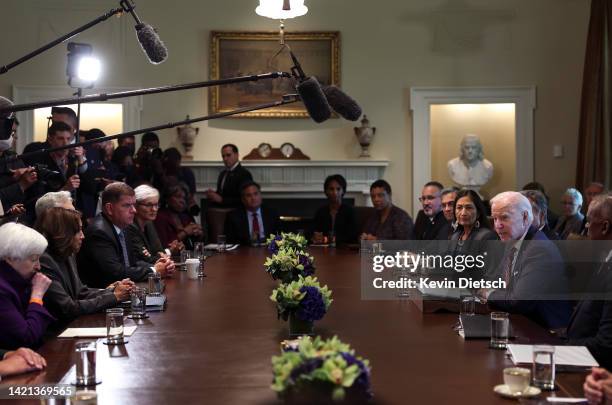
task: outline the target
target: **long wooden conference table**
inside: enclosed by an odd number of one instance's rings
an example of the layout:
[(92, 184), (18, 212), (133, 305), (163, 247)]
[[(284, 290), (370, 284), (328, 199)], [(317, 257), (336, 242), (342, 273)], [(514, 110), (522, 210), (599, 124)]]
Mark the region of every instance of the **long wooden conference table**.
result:
[[(102, 382), (96, 388), (99, 404), (260, 404), (277, 402), (276, 394), (270, 389), (272, 378), (271, 356), (279, 354), (279, 342), (288, 336), (288, 324), (277, 319), (275, 305), (268, 298), (276, 283), (264, 272), (265, 248), (245, 248), (213, 256), (206, 261), (207, 278), (191, 281), (183, 271), (166, 281), (167, 309), (163, 312), (151, 312), (149, 318), (139, 323), (136, 331), (124, 347), (106, 346), (99, 340), (97, 374)], [(423, 314), (410, 300), (382, 301), (363, 301), (360, 296), (360, 257), (358, 252), (323, 248), (311, 248), (310, 253), (315, 256), (316, 276), (333, 290), (333, 302), (326, 317), (315, 324), (315, 333), (327, 337), (337, 335), (355, 349), (358, 354), (370, 360), (375, 404), (507, 404), (512, 402), (493, 393), (493, 386), (503, 383), (502, 370), (512, 364), (503, 351), (489, 349), (486, 340), (465, 341), (452, 329), (458, 314)], [(52, 338), (39, 351), (48, 361), (47, 370), (2, 380), (1, 385), (59, 383), (73, 365), (74, 339)], [(518, 343), (554, 342), (546, 331), (522, 317), (511, 317)], [(559, 388), (553, 395), (581, 397), (585, 373), (559, 373), (557, 377)], [(106, 317), (102, 314), (80, 317), (71, 326), (104, 326)], [(10, 403), (41, 403), (23, 400)]]

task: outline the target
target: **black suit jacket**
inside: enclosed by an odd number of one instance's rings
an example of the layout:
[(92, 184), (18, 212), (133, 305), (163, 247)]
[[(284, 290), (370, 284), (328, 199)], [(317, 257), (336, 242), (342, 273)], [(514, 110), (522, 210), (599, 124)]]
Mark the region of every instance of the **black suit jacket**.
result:
[[(337, 244), (343, 244), (358, 243), (358, 233), (355, 214), (352, 206), (342, 203), (339, 208), (335, 218), (334, 229)], [(329, 205), (327, 204), (318, 209), (315, 214), (311, 231), (309, 237), (311, 237), (314, 232), (321, 232), (325, 234), (329, 233), (332, 229), (332, 218), (329, 209)]]
[(128, 268), (124, 265), (122, 249), (118, 237), (112, 224), (104, 215), (100, 214), (94, 218), (93, 222), (86, 229), (83, 244), (78, 256), (78, 269), (82, 280), (87, 284), (93, 287), (104, 288), (113, 282), (128, 278), (135, 282), (146, 281), (148, 274), (153, 272), (150, 263), (140, 261), (133, 257), (130, 238), (126, 234), (125, 236), (130, 265)]
[(220, 173), (217, 182), (217, 192), (223, 197), (223, 202), (218, 206), (236, 208), (241, 207), (240, 187), (244, 183), (252, 180), (252, 174), (239, 163), (234, 170), (228, 172), (222, 189), (221, 184), (227, 171), (225, 170)]
[[(131, 243), (132, 256), (137, 260), (153, 264), (161, 257), (159, 253), (164, 251), (164, 249), (158, 235), (154, 225), (152, 222), (146, 222), (144, 228), (144, 232), (135, 222), (126, 228), (126, 234)], [(146, 255), (143, 253), (145, 249), (150, 255)]]
[(609, 261), (603, 265), (599, 271), (592, 276), (589, 285), (588, 292), (591, 296), (577, 304), (567, 329), (568, 344), (586, 346), (600, 364), (600, 366), (608, 369), (612, 368), (612, 266)]
[(90, 288), (83, 284), (78, 275), (74, 255), (64, 260), (47, 252), (40, 257), (41, 271), (50, 278), (52, 282), (45, 295), (44, 303), (51, 314), (61, 321), (69, 321), (81, 315), (94, 313), (116, 305), (117, 301), (114, 294), (111, 290), (104, 289)]
[[(251, 243), (251, 236), (249, 232), (249, 217), (247, 217), (247, 211), (243, 208), (239, 208), (227, 214), (225, 222), (225, 228), (226, 239), (228, 243), (237, 243), (247, 245)], [(280, 220), (278, 215), (275, 210), (262, 206), (261, 209), (262, 220), (264, 228), (264, 235), (274, 234), (278, 232), (280, 227)]]
[(444, 216), (443, 212), (441, 211), (435, 216), (433, 222), (429, 220), (429, 219), (421, 209), (417, 215), (414, 227), (414, 240), (448, 240), (451, 232), (451, 226)]
[[(568, 326), (571, 309), (568, 299), (569, 288), (563, 260), (557, 247), (540, 231), (534, 228), (530, 228), (515, 259), (515, 263), (509, 284), (505, 290), (495, 290), (489, 296), (488, 300), (491, 307), (508, 312), (523, 314), (542, 326), (550, 329), (554, 329)], [(499, 277), (503, 277), (503, 269), (500, 269)], [(502, 266), (507, 262), (502, 259)]]

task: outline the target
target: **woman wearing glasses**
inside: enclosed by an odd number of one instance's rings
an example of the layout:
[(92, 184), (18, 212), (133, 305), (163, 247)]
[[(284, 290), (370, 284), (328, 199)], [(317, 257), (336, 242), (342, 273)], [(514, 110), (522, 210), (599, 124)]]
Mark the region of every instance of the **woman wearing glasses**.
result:
[[(157, 189), (147, 185), (142, 185), (135, 188), (136, 206), (136, 214), (134, 218), (134, 222), (127, 228), (127, 234), (130, 239), (134, 257), (140, 260), (151, 263), (155, 263), (159, 258), (167, 256), (153, 223), (157, 216), (159, 205), (159, 193)], [(179, 241), (175, 240), (170, 243), (168, 247), (174, 254), (178, 254), (185, 246)]]

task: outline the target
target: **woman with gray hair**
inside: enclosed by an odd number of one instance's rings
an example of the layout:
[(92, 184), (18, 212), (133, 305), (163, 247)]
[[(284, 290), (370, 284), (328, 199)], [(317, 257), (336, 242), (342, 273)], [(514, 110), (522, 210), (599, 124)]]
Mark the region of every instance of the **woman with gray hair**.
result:
[(48, 326), (54, 319), (48, 311), (43, 307), (43, 298), (51, 282), (49, 278), (39, 272), (40, 268), (39, 259), (47, 247), (47, 241), (41, 234), (32, 229), (18, 223), (9, 223), (0, 227), (0, 283), (0, 324), (2, 328), (0, 335), (0, 347), (9, 350), (16, 349), (22, 346), (33, 348), (39, 345)]
[[(162, 257), (166, 257), (167, 255), (158, 235), (153, 222), (156, 219), (159, 207), (159, 200), (160, 196), (158, 190), (148, 185), (141, 185), (134, 189), (136, 200), (136, 214), (134, 218), (134, 222), (126, 229), (127, 235), (131, 241), (132, 253), (137, 260), (148, 262), (153, 264)], [(184, 244), (176, 239), (170, 243), (168, 247), (172, 253), (177, 254), (184, 248)]]
[(567, 239), (570, 234), (575, 234), (579, 235), (582, 232), (584, 220), (584, 216), (580, 211), (582, 206), (583, 200), (581, 193), (574, 188), (568, 188), (561, 197), (562, 215), (559, 219), (554, 230), (559, 236), (563, 240)]

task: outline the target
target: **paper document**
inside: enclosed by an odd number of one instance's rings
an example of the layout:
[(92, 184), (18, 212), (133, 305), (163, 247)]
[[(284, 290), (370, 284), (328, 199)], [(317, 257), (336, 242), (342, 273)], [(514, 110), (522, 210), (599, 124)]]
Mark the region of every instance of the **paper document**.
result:
[[(212, 244), (208, 244), (203, 247), (207, 250), (218, 250), (219, 245), (214, 243), (210, 243)], [(239, 247), (239, 244), (227, 244), (226, 247), (226, 251), (230, 251), (235, 249)]]
[[(67, 328), (63, 333), (58, 336), (60, 338), (87, 337), (89, 338), (98, 337), (107, 337), (107, 332), (106, 327), (98, 327), (96, 328)], [(124, 327), (124, 336), (131, 336), (138, 327), (134, 325)]]
[[(585, 346), (554, 346), (555, 349), (554, 358), (556, 365), (581, 367), (595, 367), (599, 365)], [(529, 364), (533, 362), (533, 345), (526, 345), (508, 344), (508, 352), (510, 353), (512, 360), (515, 364)]]

